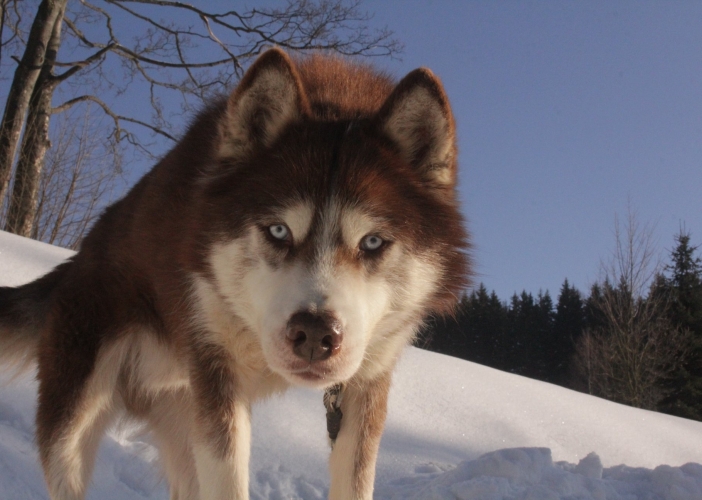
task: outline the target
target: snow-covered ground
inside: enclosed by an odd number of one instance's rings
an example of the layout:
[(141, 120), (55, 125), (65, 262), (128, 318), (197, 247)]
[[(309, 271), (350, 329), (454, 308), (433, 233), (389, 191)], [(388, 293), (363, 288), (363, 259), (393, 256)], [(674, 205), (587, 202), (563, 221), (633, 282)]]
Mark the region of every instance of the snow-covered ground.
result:
[[(702, 500), (702, 423), (630, 408), (572, 391), (437, 354), (408, 347), (395, 375), (388, 419), (378, 462), (375, 499), (549, 500), (554, 499), (639, 499)], [(326, 463), (328, 453), (321, 393), (296, 389), (255, 406), (251, 471), (251, 497), (255, 499), (325, 499), (328, 486)], [(10, 381), (9, 375), (0, 376), (0, 500), (47, 500), (47, 496), (33, 440), (33, 414), (36, 386), (30, 373)], [(158, 472), (158, 454), (134, 424), (125, 424), (111, 431), (102, 446), (88, 498), (102, 500), (167, 499), (167, 489)], [(0, 232), (0, 284), (15, 285), (40, 276), (71, 252)]]

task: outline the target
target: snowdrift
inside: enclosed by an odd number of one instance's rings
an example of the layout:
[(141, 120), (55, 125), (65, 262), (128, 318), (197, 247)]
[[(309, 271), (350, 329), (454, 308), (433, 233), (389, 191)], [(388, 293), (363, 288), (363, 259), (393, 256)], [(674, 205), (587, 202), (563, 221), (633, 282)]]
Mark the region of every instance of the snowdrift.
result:
[[(630, 408), (547, 384), (433, 353), (407, 348), (394, 377), (389, 414), (378, 463), (375, 498), (382, 499), (612, 499), (651, 499), (702, 500), (702, 423)], [(321, 393), (297, 389), (256, 405), (253, 412), (253, 438), (250, 491), (252, 499), (325, 499), (328, 485), (326, 463), (328, 453)], [(33, 426), (36, 386), (31, 373), (12, 379), (8, 373), (0, 376), (0, 499), (44, 500), (48, 499), (34, 443)], [(123, 422), (112, 430), (102, 444), (88, 498), (104, 500), (168, 499), (167, 489), (158, 472), (158, 454), (135, 422)], [(18, 285), (40, 276), (63, 259), (69, 258), (72, 252), (0, 232), (0, 285)]]

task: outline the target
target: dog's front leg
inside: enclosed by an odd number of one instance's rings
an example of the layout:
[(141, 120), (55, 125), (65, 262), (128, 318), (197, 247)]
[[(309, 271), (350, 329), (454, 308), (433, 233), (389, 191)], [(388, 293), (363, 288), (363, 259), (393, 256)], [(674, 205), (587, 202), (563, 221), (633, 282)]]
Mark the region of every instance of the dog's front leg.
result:
[(228, 357), (216, 348), (211, 349), (200, 349), (196, 355), (191, 377), (192, 387), (194, 392), (196, 420), (194, 424), (195, 442), (193, 448), (201, 500), (248, 500), (250, 441), (251, 430), (250, 419), (250, 405), (242, 395), (233, 366)]
[(353, 379), (345, 385), (341, 407), (343, 414), (340, 431), (330, 457), (330, 467), (331, 483), (329, 500), (371, 500), (373, 496), (376, 460), (387, 411), (387, 400), (391, 377), (390, 371), (373, 380), (359, 380)]

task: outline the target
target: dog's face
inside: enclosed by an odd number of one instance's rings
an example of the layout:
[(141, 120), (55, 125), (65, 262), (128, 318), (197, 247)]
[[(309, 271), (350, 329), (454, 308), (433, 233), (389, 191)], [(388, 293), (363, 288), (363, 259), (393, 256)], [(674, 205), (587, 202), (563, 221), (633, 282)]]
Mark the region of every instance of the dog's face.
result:
[[(294, 68), (286, 58), (263, 65), (259, 59), (230, 101), (222, 157), (217, 174), (210, 179), (205, 194), (214, 235), (208, 255), (213, 285), (233, 315), (241, 319), (257, 337), (269, 368), (295, 384), (319, 387), (345, 381), (356, 375), (370, 378), (393, 363), (399, 349), (409, 341), (426, 313), (449, 310), (465, 280), (466, 265), (463, 225), (453, 201), (453, 128), (451, 118), (422, 80), (404, 91), (401, 83), (378, 114), (353, 120), (321, 121), (310, 115)], [(408, 128), (420, 116), (419, 131)], [(265, 116), (253, 129), (252, 119)], [(426, 165), (417, 165), (418, 154)]]

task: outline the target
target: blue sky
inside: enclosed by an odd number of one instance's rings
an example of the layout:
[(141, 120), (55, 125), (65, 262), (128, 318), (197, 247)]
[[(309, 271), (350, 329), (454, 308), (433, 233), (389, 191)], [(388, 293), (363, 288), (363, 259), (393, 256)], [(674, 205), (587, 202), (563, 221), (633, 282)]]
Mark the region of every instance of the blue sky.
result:
[[(702, 1), (472, 1), (366, 0), (361, 7), (375, 14), (371, 26), (389, 27), (406, 46), (401, 60), (377, 59), (373, 62), (399, 78), (416, 67), (427, 66), (442, 78), (452, 103), (458, 126), (460, 157), (460, 195), (473, 237), (476, 278), (506, 301), (515, 292), (549, 290), (555, 297), (565, 278), (585, 292), (598, 277), (600, 262), (614, 250), (614, 214), (625, 216), (629, 202), (642, 223), (655, 225), (656, 244), (665, 259), (682, 224), (691, 232), (693, 245), (702, 242)], [(133, 88), (117, 98), (115, 109), (148, 114), (147, 106), (138, 103), (139, 88)], [(134, 180), (149, 167), (145, 163), (127, 163), (127, 177)], [(216, 0), (217, 7), (243, 8), (239, 1)], [(247, 5), (273, 5), (277, 2), (251, 2)]]
[(513, 292), (548, 290), (555, 296), (565, 278), (585, 292), (598, 277), (600, 262), (614, 250), (614, 214), (625, 216), (629, 202), (641, 221), (655, 226), (654, 234), (664, 260), (682, 223), (692, 234), (692, 243), (702, 243), (702, 2), (595, 2), (432, 1), (386, 0), (363, 4), (375, 14), (373, 24), (389, 26), (406, 45), (401, 61), (377, 61), (398, 78), (417, 66), (427, 66), (442, 78), (452, 103), (458, 126), (461, 165), (460, 193), (473, 237), (477, 277), (506, 300)]

